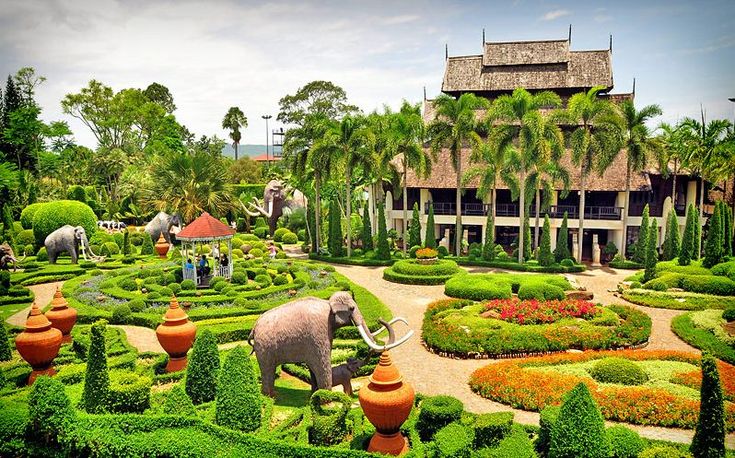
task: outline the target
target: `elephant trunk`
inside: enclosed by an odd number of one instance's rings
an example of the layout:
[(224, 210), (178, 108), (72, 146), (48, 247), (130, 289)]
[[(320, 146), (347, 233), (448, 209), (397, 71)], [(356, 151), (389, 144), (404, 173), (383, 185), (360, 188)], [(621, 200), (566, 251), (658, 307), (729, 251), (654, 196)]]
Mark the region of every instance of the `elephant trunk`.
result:
[(95, 254), (92, 250), (86, 235), (82, 235), (80, 239), (80, 243), (82, 246), (82, 254), (85, 260), (87, 259), (87, 251), (92, 258), (92, 260), (104, 260), (104, 257), (99, 256)]

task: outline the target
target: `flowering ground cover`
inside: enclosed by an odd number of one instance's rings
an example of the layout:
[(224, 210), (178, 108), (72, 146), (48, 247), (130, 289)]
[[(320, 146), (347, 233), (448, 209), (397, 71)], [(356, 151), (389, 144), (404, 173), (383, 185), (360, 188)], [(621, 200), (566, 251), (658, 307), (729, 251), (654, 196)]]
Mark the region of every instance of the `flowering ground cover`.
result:
[(517, 298), (492, 300), (485, 304), (485, 309), (498, 312), (502, 320), (519, 324), (533, 324), (552, 323), (564, 318), (579, 318), (588, 320), (601, 313), (602, 309), (591, 302), (582, 300), (570, 299), (544, 301), (535, 299), (527, 300), (521, 300)]
[[(606, 419), (637, 424), (672, 427), (693, 428), (696, 424), (699, 407), (699, 388), (701, 376), (698, 366), (701, 360), (695, 355), (681, 352), (663, 351), (603, 351), (530, 358), (522, 360), (504, 361), (481, 368), (474, 372), (470, 380), (471, 388), (484, 397), (520, 409), (538, 411), (549, 405), (559, 405), (565, 394), (581, 381), (587, 385)], [(595, 364), (604, 359), (613, 357), (631, 360), (647, 374), (647, 381), (635, 386), (612, 383), (601, 383), (595, 380), (590, 373)], [(735, 367), (720, 361), (719, 368), (725, 396), (726, 421), (728, 430), (735, 430)]]

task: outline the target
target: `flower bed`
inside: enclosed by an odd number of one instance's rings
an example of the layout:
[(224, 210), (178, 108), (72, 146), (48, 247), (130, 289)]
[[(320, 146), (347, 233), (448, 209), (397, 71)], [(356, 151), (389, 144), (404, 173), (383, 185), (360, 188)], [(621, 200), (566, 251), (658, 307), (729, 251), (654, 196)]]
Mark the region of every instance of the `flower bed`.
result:
[[(735, 337), (726, 334), (721, 324), (722, 320), (722, 311), (718, 310), (705, 310), (705, 311), (685, 313), (674, 318), (671, 327), (676, 335), (689, 344), (701, 350), (708, 351), (718, 358), (726, 361), (731, 364), (735, 364), (735, 344), (732, 343)], [(719, 330), (716, 328), (719, 324)]]
[(735, 297), (716, 296), (708, 294), (695, 293), (689, 292), (678, 292), (658, 291), (642, 289), (629, 289), (623, 291), (623, 298), (628, 301), (633, 303), (650, 307), (683, 310), (726, 309), (724, 308), (735, 307)]
[(485, 304), (485, 309), (498, 312), (502, 320), (518, 324), (545, 324), (552, 323), (564, 318), (581, 318), (587, 320), (591, 319), (596, 315), (600, 314), (601, 310), (593, 303), (588, 301), (571, 299), (544, 301), (534, 299), (528, 300), (521, 300), (517, 298), (493, 300)]
[[(700, 401), (693, 397), (691, 392), (697, 393), (691, 387), (697, 387), (696, 367), (692, 367), (672, 376), (669, 381), (683, 388), (686, 394), (676, 392), (653, 384), (649, 385), (630, 386), (597, 383), (591, 376), (578, 373), (564, 373), (547, 369), (563, 367), (568, 370), (568, 365), (583, 363), (610, 357), (618, 357), (640, 362), (647, 361), (668, 361), (688, 363), (682, 367), (698, 366), (701, 361), (694, 355), (682, 352), (662, 351), (611, 351), (605, 352), (588, 352), (580, 354), (554, 355), (542, 358), (530, 358), (518, 361), (504, 361), (478, 369), (471, 375), (470, 387), (482, 396), (520, 409), (538, 411), (549, 405), (560, 404), (565, 394), (581, 381), (587, 385), (606, 419), (644, 425), (691, 428), (696, 425)], [(735, 405), (731, 401), (735, 395), (735, 367), (725, 363), (719, 363), (720, 376), (726, 398), (726, 422), (728, 430), (735, 430)]]
[(448, 260), (434, 260), (429, 264), (426, 263), (426, 259), (410, 259), (397, 261), (394, 265), (384, 270), (383, 277), (385, 280), (397, 283), (428, 285), (442, 284), (454, 275), (460, 272), (460, 269), (454, 261)]
[(483, 304), (477, 304), (467, 300), (450, 300), (438, 300), (429, 305), (425, 314), (422, 329), (422, 338), (429, 349), (442, 355), (463, 358), (499, 357), (516, 355), (539, 354), (575, 349), (611, 349), (641, 345), (647, 342), (651, 328), (651, 320), (646, 314), (626, 306), (616, 305), (599, 308), (599, 313), (590, 319), (564, 318), (552, 323), (540, 324), (519, 324), (496, 318), (480, 316), (487, 310)]

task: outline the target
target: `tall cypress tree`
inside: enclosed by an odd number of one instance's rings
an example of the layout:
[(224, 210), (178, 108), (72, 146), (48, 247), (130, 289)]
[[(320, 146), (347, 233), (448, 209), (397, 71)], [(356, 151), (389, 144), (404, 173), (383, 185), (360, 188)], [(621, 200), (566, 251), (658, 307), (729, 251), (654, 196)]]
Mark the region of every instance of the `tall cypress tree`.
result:
[(409, 243), (409, 247), (417, 246), (421, 246), (421, 229), (420, 216), (419, 212), (418, 203), (414, 203), (411, 223), (409, 229)]
[(634, 255), (634, 261), (640, 264), (644, 264), (646, 260), (648, 243), (647, 235), (650, 224), (649, 217), (649, 207), (647, 203), (643, 211), (641, 222), (639, 229), (639, 234)]
[(676, 213), (674, 209), (671, 209), (668, 215), (666, 225), (666, 235), (663, 247), (663, 257), (665, 261), (672, 260), (678, 256), (681, 243), (680, 238), (678, 221)]
[(494, 227), (494, 222), (492, 214), (492, 210), (489, 210), (487, 216), (485, 236), (485, 242), (484, 242), (482, 255), (483, 259), (487, 261), (491, 261), (495, 258), (494, 241), (494, 236), (495, 232)]
[(194, 344), (191, 358), (187, 365), (186, 372), (185, 390), (194, 404), (199, 404), (211, 401), (215, 399), (217, 381), (220, 370), (220, 361), (216, 338), (209, 328), (199, 331)]
[(685, 227), (681, 245), (680, 247), (678, 261), (680, 265), (685, 266), (690, 264), (692, 259), (695, 257), (695, 240), (696, 232), (695, 225), (696, 211), (693, 205), (690, 204), (687, 210)]
[(341, 216), (339, 207), (336, 196), (330, 201), (329, 218), (329, 235), (328, 246), (331, 257), (343, 257), (343, 237), (341, 225)]
[(430, 248), (436, 249), (437, 246), (436, 241), (435, 230), (434, 217), (433, 202), (429, 204), (429, 211), (427, 219), (427, 226), (426, 230), (424, 246)]
[(723, 396), (716, 358), (705, 352), (702, 356), (701, 368), (702, 372), (702, 381), (700, 395), (700, 409), (698, 421), (690, 450), (694, 458), (722, 458), (726, 457), (725, 444), (725, 417)]
[(723, 251), (723, 233), (721, 205), (715, 205), (715, 209), (713, 214), (710, 219), (705, 248), (705, 253), (702, 265), (707, 268), (709, 268), (722, 261)]
[(381, 202), (378, 206), (378, 230), (377, 253), (377, 258), (383, 260), (390, 259), (391, 254), (390, 249), (388, 242), (387, 230), (386, 226), (384, 208), (384, 202)]
[(694, 224), (695, 233), (694, 242), (693, 240), (694, 248), (694, 255), (693, 259), (697, 260), (702, 257), (701, 249), (702, 251), (702, 225), (701, 220), (699, 216), (699, 212), (696, 212), (694, 216), (695, 226)]
[(723, 256), (732, 256), (733, 254), (732, 246), (733, 232), (733, 219), (732, 210), (724, 201), (720, 201), (721, 203), (721, 210), (723, 217)]
[(363, 228), (361, 237), (364, 251), (370, 251), (374, 249), (374, 246), (372, 236), (372, 228), (370, 218), (369, 209), (369, 205), (367, 201), (365, 203), (363, 215)]
[(571, 254), (569, 250), (568, 243), (568, 217), (567, 212), (564, 212), (563, 220), (557, 236), (557, 240), (556, 247), (554, 251), (555, 261), (560, 263), (562, 260), (571, 258)]
[(647, 246), (645, 262), (644, 281), (649, 281), (655, 277), (655, 272), (656, 264), (658, 261), (658, 254), (657, 243), (658, 235), (657, 220), (654, 218), (651, 222), (650, 228), (647, 232)]
[(551, 233), (550, 222), (548, 214), (546, 213), (543, 227), (543, 231), (542, 238), (539, 250), (539, 257), (538, 262), (543, 266), (549, 266), (553, 264), (555, 259), (553, 254), (551, 250)]
[[(11, 76), (8, 76), (6, 86), (3, 102), (0, 112), (1, 122), (3, 130), (9, 127), (10, 123), (10, 114), (22, 107), (22, 99)], [(17, 157), (17, 146), (9, 143), (5, 140), (3, 135), (0, 135), (0, 151), (4, 152), (7, 159), (10, 160)]]

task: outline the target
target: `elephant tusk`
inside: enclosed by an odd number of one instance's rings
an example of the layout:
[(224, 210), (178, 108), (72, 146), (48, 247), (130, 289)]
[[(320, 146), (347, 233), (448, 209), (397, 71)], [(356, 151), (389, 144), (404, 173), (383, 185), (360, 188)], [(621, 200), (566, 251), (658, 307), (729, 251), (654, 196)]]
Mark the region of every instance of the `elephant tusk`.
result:
[(391, 344), (395, 342), (395, 333), (390, 323), (385, 322), (382, 318), (379, 318), (379, 322), (386, 328), (387, 328), (388, 334), (388, 340), (387, 344)]
[[(402, 317), (397, 317), (386, 323), (391, 325), (397, 322), (401, 322), (407, 325), (408, 325), (408, 322)], [(381, 328), (380, 328), (374, 332), (370, 333), (372, 337), (376, 337), (379, 334), (386, 330), (386, 326), (381, 326)], [(381, 324), (385, 323), (381, 320), (378, 320)]]
[(371, 349), (379, 353), (396, 347), (407, 341), (413, 334), (413, 330), (409, 330), (400, 340), (382, 345), (377, 344), (370, 338), (362, 325), (357, 326), (358, 331), (365, 342), (369, 347)]

